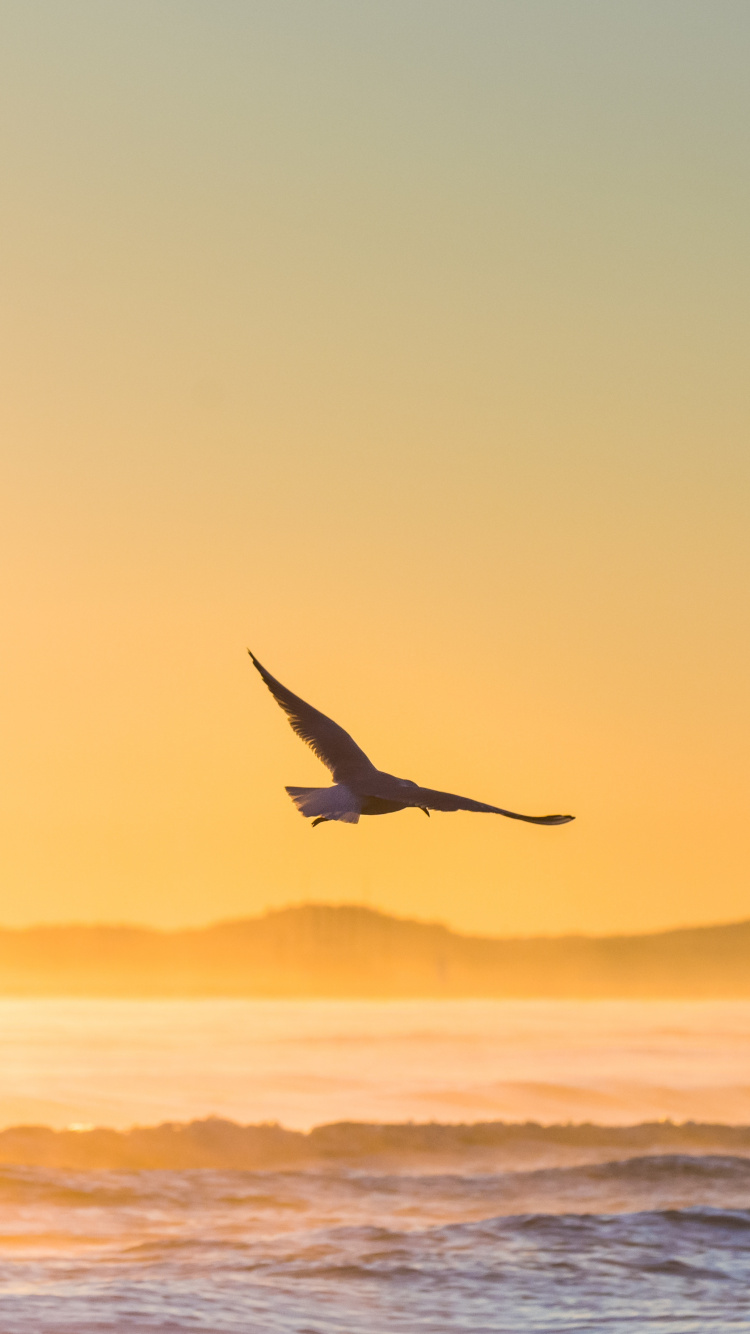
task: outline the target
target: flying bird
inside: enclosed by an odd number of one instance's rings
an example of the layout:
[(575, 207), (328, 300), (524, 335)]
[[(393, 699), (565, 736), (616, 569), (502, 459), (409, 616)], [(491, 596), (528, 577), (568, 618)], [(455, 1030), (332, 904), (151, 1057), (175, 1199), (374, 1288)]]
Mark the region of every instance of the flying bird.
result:
[(252, 661), (270, 691), (287, 716), (294, 731), (308, 745), (331, 772), (335, 785), (327, 787), (286, 787), (287, 792), (302, 815), (312, 819), (313, 826), (334, 820), (356, 825), (361, 815), (380, 815), (412, 807), (420, 809), (429, 817), (430, 810), (451, 811), (463, 810), (499, 814), (510, 818), (543, 825), (560, 825), (575, 819), (570, 815), (529, 816), (449, 793), (422, 787), (410, 780), (401, 779), (377, 769), (348, 733), (340, 726), (287, 689), (268, 672), (248, 649)]

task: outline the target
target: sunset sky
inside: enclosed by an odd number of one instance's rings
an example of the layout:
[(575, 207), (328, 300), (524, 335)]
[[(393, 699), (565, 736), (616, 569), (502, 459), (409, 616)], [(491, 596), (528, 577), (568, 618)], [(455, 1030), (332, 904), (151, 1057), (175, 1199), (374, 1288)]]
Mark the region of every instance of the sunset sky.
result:
[[(737, 0), (194, 0), (5, 0), (0, 13), (0, 107), (2, 224), (0, 534), (3, 598), (0, 924), (82, 920), (196, 924), (302, 901), (355, 902), (491, 934), (634, 930), (750, 917), (748, 606), (750, 111), (750, 5)], [(400, 815), (314, 829), (295, 812), (283, 784), (327, 783), (327, 772), (294, 736), (248, 660), (247, 644), (281, 681), (345, 725), (379, 766), (419, 782), (529, 812), (574, 811), (576, 823), (551, 830), (479, 815)]]

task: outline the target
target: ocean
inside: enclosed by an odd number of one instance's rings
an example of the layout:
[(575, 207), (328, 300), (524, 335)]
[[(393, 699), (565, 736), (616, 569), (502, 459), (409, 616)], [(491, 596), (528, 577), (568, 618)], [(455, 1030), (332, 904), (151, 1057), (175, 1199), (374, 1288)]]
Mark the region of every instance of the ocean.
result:
[(3, 1001), (0, 1011), (0, 1334), (182, 1333), (321, 1334), (593, 1332), (750, 1332), (750, 1002), (272, 1001)]

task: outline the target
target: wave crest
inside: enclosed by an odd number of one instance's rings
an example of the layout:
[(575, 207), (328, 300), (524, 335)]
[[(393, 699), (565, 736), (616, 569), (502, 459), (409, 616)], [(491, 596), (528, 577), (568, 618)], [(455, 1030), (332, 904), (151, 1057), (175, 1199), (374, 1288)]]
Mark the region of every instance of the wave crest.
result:
[(0, 1165), (80, 1169), (179, 1169), (202, 1168), (246, 1170), (312, 1167), (330, 1164), (353, 1166), (385, 1162), (434, 1170), (453, 1162), (461, 1165), (491, 1163), (509, 1168), (628, 1159), (630, 1173), (640, 1156), (687, 1155), (683, 1170), (692, 1170), (689, 1159), (697, 1155), (744, 1159), (750, 1157), (750, 1126), (661, 1122), (622, 1127), (493, 1122), (466, 1124), (419, 1123), (379, 1124), (343, 1122), (319, 1126), (308, 1132), (289, 1130), (277, 1124), (244, 1125), (212, 1116), (202, 1120), (120, 1130), (102, 1127), (83, 1130), (57, 1130), (44, 1126), (17, 1126), (0, 1131)]

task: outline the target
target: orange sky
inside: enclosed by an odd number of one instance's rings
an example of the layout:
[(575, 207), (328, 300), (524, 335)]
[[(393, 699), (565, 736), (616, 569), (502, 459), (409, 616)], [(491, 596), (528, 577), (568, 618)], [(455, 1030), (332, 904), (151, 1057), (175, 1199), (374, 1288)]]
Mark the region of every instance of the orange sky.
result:
[[(192, 924), (303, 900), (354, 901), (487, 932), (627, 931), (748, 916), (748, 154), (747, 5), (726, 0), (515, 2), (267, 0), (246, 4), (10, 0), (0, 20), (3, 248), (0, 543), (4, 594), (0, 923), (97, 919)], [(326, 773), (293, 735), (246, 658), (246, 643), (283, 682), (344, 724), (379, 765), (410, 778), (525, 811), (573, 810), (575, 825), (547, 830), (479, 816), (400, 816), (314, 830), (293, 811), (283, 784), (326, 782)]]

